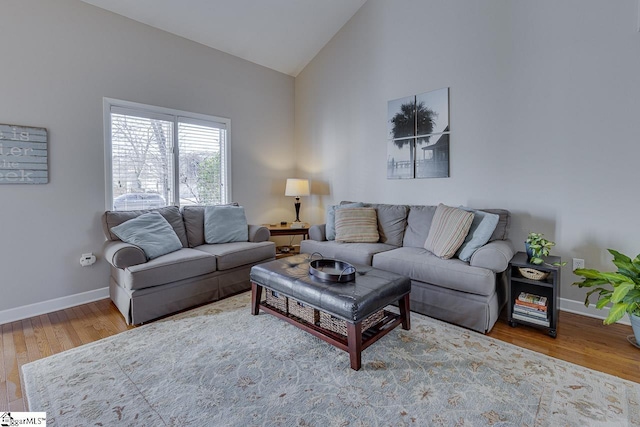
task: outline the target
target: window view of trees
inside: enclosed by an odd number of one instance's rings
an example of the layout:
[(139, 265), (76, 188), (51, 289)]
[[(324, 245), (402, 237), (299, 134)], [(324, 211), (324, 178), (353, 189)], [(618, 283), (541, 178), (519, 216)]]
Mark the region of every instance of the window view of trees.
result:
[(209, 205), (222, 203), (223, 185), (222, 179), (223, 173), (221, 158), (223, 144), (224, 130), (191, 124), (179, 123), (180, 173), (180, 201), (182, 205), (189, 204)]
[(170, 173), (173, 144), (173, 122), (134, 117), (121, 114), (111, 114), (111, 121), (113, 193), (114, 200), (121, 196), (131, 193), (156, 193), (163, 197), (165, 201), (173, 200)]
[[(123, 114), (111, 113), (112, 187), (113, 191), (114, 209), (123, 210), (155, 208), (168, 205), (211, 204), (225, 203), (224, 180), (224, 147), (226, 132), (223, 128), (187, 122), (152, 119)], [(175, 147), (174, 129), (177, 125), (177, 147)], [(178, 161), (174, 161), (177, 153)], [(176, 182), (180, 184), (174, 188)]]

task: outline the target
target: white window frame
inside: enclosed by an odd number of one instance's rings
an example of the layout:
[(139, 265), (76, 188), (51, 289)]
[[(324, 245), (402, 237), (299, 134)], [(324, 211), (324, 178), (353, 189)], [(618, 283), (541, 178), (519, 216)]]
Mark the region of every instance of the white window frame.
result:
[(174, 170), (174, 200), (167, 201), (168, 205), (180, 206), (179, 181), (179, 155), (178, 124), (179, 120), (190, 123), (200, 123), (206, 125), (214, 123), (221, 123), (225, 125), (224, 152), (224, 184), (223, 193), (228, 204), (232, 201), (231, 164), (231, 119), (161, 107), (104, 97), (103, 102), (104, 141), (105, 151), (105, 202), (106, 210), (113, 210), (113, 188), (111, 114), (121, 109), (121, 113), (128, 114), (134, 112), (142, 117), (165, 120), (174, 122), (173, 131), (174, 150), (173, 154)]

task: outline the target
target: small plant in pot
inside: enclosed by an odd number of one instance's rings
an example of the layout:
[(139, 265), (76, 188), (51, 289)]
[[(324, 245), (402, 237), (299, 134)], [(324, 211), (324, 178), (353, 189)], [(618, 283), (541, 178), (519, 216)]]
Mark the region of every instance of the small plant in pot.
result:
[[(539, 265), (546, 264), (543, 257), (549, 256), (551, 247), (555, 246), (555, 242), (550, 241), (544, 238), (542, 233), (538, 233), (530, 232), (525, 241), (525, 246), (528, 257), (528, 262), (535, 265)], [(564, 266), (567, 262), (558, 263), (548, 264), (548, 265), (559, 266)]]
[(611, 303), (611, 307), (607, 318), (602, 322), (606, 325), (614, 323), (621, 319), (625, 314), (629, 314), (635, 337), (636, 343), (640, 344), (640, 254), (633, 259), (612, 249), (607, 250), (614, 256), (613, 264), (618, 268), (617, 272), (603, 272), (593, 269), (574, 269), (574, 275), (583, 276), (584, 281), (572, 283), (581, 288), (593, 288), (587, 294), (585, 300), (585, 306), (589, 307), (589, 300), (592, 294), (597, 294), (596, 308), (601, 309)]

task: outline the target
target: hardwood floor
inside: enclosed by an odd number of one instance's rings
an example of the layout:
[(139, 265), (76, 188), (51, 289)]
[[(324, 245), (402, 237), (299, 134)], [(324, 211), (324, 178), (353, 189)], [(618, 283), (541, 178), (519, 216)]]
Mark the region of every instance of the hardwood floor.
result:
[(123, 317), (109, 299), (99, 301), (7, 324), (0, 325), (0, 354), (2, 358), (0, 365), (0, 411), (26, 411), (20, 380), (20, 368), (23, 364), (116, 334), (132, 328), (126, 325)]
[[(26, 411), (20, 380), (20, 368), (23, 364), (116, 334), (131, 329), (109, 299), (95, 302), (7, 324), (0, 325), (0, 354), (2, 358), (0, 365), (0, 411)], [(488, 336), (554, 357), (640, 383), (640, 350), (628, 343), (626, 336), (632, 334), (631, 326), (619, 325), (604, 326), (600, 320), (561, 311), (559, 320), (558, 337), (553, 339), (540, 330), (523, 326), (512, 328), (503, 320), (499, 320)]]
[(557, 338), (552, 338), (539, 329), (519, 325), (514, 328), (510, 327), (504, 319), (499, 320), (491, 331), (488, 336), (525, 348), (573, 363), (632, 381), (640, 383), (640, 350), (629, 343), (626, 336), (633, 334), (631, 326), (616, 324), (606, 326), (602, 324), (602, 320), (561, 311), (559, 317)]

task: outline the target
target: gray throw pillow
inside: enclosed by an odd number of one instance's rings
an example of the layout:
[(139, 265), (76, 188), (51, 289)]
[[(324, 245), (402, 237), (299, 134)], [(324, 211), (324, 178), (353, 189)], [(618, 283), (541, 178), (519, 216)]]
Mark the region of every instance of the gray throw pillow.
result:
[(499, 215), (460, 206), (459, 208), (469, 212), (474, 212), (474, 217), (470, 229), (466, 237), (464, 242), (456, 254), (460, 260), (468, 262), (475, 251), (486, 244), (492, 235), (499, 221)]
[(159, 212), (149, 212), (124, 222), (117, 226), (111, 228), (111, 232), (124, 242), (140, 247), (144, 252), (148, 260), (151, 260), (161, 256), (178, 250), (183, 247), (181, 242), (174, 230), (167, 220)]
[(208, 206), (205, 208), (204, 219), (205, 242), (210, 244), (236, 242), (248, 242), (248, 225), (245, 214), (244, 208), (240, 206)]
[(325, 232), (327, 240), (335, 240), (336, 235), (335, 228), (335, 209), (348, 208), (364, 207), (364, 204), (360, 202), (350, 203), (338, 205), (333, 205), (328, 207), (326, 213), (326, 219)]

